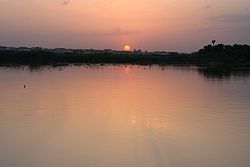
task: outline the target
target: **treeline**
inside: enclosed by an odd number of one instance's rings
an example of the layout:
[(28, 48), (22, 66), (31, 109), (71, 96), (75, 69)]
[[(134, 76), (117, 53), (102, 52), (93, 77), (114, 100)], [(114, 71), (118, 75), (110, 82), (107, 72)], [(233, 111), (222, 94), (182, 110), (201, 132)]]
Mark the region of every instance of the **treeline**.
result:
[[(105, 53), (107, 52), (92, 54), (94, 53), (73, 54), (75, 53), (56, 53), (44, 51), (0, 51), (0, 64), (3, 65), (49, 65), (72, 64), (103, 64), (101, 63), (108, 64), (140, 64), (144, 65), (155, 64), (161, 64), (179, 62), (178, 60), (179, 54), (173, 52), (172, 55), (166, 56), (162, 56), (155, 54), (151, 54), (143, 55), (142, 53), (126, 52), (121, 53), (117, 54), (113, 53)], [(170, 60), (174, 56), (175, 61)]]
[(194, 56), (193, 60), (194, 60), (196, 64), (200, 64), (201, 65), (203, 64), (211, 66), (232, 66), (249, 67), (250, 65), (250, 46), (246, 45), (238, 45), (236, 44), (232, 46), (230, 45), (217, 44), (219, 45), (211, 46), (213, 45), (208, 45), (201, 49), (197, 52), (192, 54), (192, 56)]
[(196, 52), (189, 54), (170, 53), (166, 55), (158, 54), (153, 52), (145, 54), (146, 53), (126, 52), (121, 52), (118, 54), (114, 52), (107, 52), (103, 51), (96, 54), (90, 53), (81, 53), (77, 54), (73, 53), (55, 53), (42, 50), (23, 51), (7, 50), (0, 50), (0, 65), (49, 65), (72, 64), (102, 64), (100, 63), (109, 64), (137, 64), (148, 65), (152, 64), (167, 65), (193, 65), (197, 66), (218, 67), (250, 67), (250, 46), (246, 45), (232, 45), (234, 46), (219, 44), (217, 45), (208, 45)]

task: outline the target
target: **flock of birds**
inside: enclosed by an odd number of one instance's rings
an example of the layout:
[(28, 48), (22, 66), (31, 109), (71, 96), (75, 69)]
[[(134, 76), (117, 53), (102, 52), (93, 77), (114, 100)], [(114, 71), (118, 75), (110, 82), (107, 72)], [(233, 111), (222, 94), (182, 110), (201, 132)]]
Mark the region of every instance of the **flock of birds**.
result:
[[(102, 66), (106, 66), (104, 65), (84, 65), (85, 68), (90, 69), (98, 69), (102, 67)], [(131, 66), (125, 65), (126, 66), (122, 65), (118, 65), (119, 67), (123, 67), (132, 69), (136, 66), (134, 65), (129, 65)], [(58, 70), (59, 71), (64, 71), (64, 68), (63, 67), (59, 67)], [(139, 69), (143, 66), (137, 66), (136, 65), (137, 69)], [(23, 85), (24, 90), (26, 88), (28, 87), (25, 85)], [(51, 66), (47, 66), (47, 69), (51, 69)], [(165, 67), (162, 67), (161, 70), (164, 71), (165, 69)], [(143, 69), (146, 70), (146, 68), (144, 65)], [(22, 67), (22, 70), (24, 70), (24, 67)], [(72, 65), (69, 67), (73, 67)], [(117, 66), (116, 64), (115, 66)]]

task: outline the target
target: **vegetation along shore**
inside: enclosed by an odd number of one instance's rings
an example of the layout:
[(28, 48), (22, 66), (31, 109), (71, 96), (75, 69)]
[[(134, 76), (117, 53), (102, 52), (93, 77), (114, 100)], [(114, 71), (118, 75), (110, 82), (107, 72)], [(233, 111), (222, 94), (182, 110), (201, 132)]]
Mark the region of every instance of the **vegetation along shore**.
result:
[(222, 67), (245, 68), (250, 68), (250, 46), (246, 45), (227, 45), (219, 44), (217, 45), (208, 45), (196, 52), (192, 53), (183, 53), (159, 51), (157, 52), (150, 52), (138, 50), (130, 51), (116, 51), (109, 49), (102, 50), (86, 49), (68, 49), (62, 48), (50, 49), (35, 47), (37, 48), (31, 48), (21, 47), (17, 48), (0, 46), (0, 66), (9, 65), (44, 65), (77, 64), (130, 64), (151, 65), (155, 64), (162, 65), (188, 65), (203, 67)]

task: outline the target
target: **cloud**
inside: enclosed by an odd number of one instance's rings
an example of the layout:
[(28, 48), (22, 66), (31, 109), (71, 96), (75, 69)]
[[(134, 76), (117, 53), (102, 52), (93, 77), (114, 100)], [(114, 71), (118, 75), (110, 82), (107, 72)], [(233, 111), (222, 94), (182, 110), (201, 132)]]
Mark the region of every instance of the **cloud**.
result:
[(68, 5), (72, 3), (72, 0), (64, 0), (62, 4), (63, 5)]
[(211, 20), (215, 21), (224, 22), (248, 22), (249, 24), (250, 20), (250, 14), (240, 15), (233, 15), (229, 14), (227, 15), (222, 15), (216, 16), (211, 18)]
[(210, 9), (212, 7), (209, 5), (205, 5), (207, 6), (203, 6), (203, 9)]
[(227, 31), (233, 29), (230, 27), (203, 27), (205, 28), (201, 28), (197, 29), (197, 32), (212, 32), (223, 31)]
[(133, 35), (139, 33), (135, 31), (122, 30), (119, 28), (117, 28), (113, 30), (109, 35), (118, 35), (116, 36), (123, 35)]
[(99, 32), (91, 33), (91, 35), (106, 36), (118, 36), (131, 35), (135, 35), (140, 33), (139, 31), (135, 31), (123, 30), (119, 28), (114, 29), (113, 31), (109, 32)]
[(35, 3), (40, 3), (42, 1), (40, 0), (33, 0), (30, 2)]

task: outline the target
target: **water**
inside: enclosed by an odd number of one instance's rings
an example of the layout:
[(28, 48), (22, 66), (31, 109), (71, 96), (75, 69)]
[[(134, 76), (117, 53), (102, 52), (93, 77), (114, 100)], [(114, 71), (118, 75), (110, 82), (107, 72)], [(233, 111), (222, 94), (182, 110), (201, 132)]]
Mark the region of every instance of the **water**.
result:
[(125, 66), (101, 66), (71, 67), (59, 68), (29, 69), (25, 67), (17, 69), (11, 68), (0, 68), (0, 167), (7, 167), (236, 167), (250, 167), (249, 157), (250, 153), (250, 80), (248, 73), (221, 73), (217, 75), (208, 71), (185, 68), (168, 67), (163, 69), (158, 66), (149, 67)]

